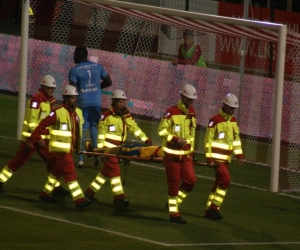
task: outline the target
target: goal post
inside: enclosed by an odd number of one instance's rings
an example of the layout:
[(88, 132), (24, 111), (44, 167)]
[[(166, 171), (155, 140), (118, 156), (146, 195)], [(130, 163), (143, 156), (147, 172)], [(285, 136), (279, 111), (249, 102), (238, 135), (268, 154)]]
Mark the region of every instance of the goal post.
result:
[[(273, 142), (272, 151), (273, 151), (272, 156), (271, 172), (270, 191), (273, 192), (278, 192), (279, 182), (279, 168), (280, 154), (281, 132), (282, 108), (283, 94), (284, 72), (285, 59), (286, 43), (287, 29), (286, 25), (242, 19), (240, 19), (218, 16), (175, 10), (149, 6), (144, 5), (140, 5), (124, 2), (104, 0), (85, 0), (86, 2), (95, 3), (128, 9), (161, 14), (185, 18), (192, 19), (198, 19), (209, 22), (218, 22), (227, 24), (240, 25), (249, 27), (273, 30), (278, 32), (278, 41), (276, 69), (275, 81), (276, 85), (275, 110)], [(184, 29), (187, 26), (182, 25)]]
[[(237, 94), (240, 100), (240, 109), (237, 115), (240, 125), (246, 161), (271, 166), (270, 192), (279, 192), (279, 166), (288, 167), (298, 160), (298, 153), (290, 153), (298, 149), (295, 137), (287, 142), (287, 152), (283, 163), (280, 157), (282, 146), (282, 116), (284, 89), (286, 48), (287, 40), (291, 44), (299, 38), (292, 35), (287, 39), (287, 29), (286, 25), (205, 14), (109, 0), (67, 0), (40, 0), (31, 2), (31, 6), (35, 14), (35, 22), (29, 24), (28, 68), (27, 83), (27, 93), (28, 95), (43, 74), (53, 74), (58, 84), (58, 91), (68, 83), (68, 71), (73, 65), (72, 54), (75, 46), (86, 46), (89, 50), (89, 55), (104, 66), (113, 80), (113, 85), (103, 92), (103, 107), (108, 109), (110, 102), (110, 93), (117, 88), (123, 89), (130, 98), (131, 111), (156, 144), (160, 144), (160, 139), (157, 134), (157, 126), (164, 111), (171, 105), (175, 105), (179, 99), (178, 92), (184, 83), (190, 83), (196, 87), (199, 97), (195, 102), (197, 118), (196, 151), (203, 153), (203, 139), (208, 119), (219, 110), (222, 98), (229, 92)], [(207, 63), (207, 67), (198, 67), (191, 65), (172, 65), (171, 59), (177, 56), (178, 47), (182, 42), (182, 34), (185, 29), (193, 30), (195, 41), (201, 45), (203, 55)], [(274, 43), (277, 52), (272, 63), (276, 66), (274, 79), (267, 77), (269, 43)], [(245, 56), (245, 71), (241, 77), (240, 63), (242, 56)], [(246, 48), (245, 55), (241, 51), (241, 47)], [(23, 117), (19, 112), (19, 124)], [(27, 66), (22, 62), (20, 68)], [(57, 94), (56, 99), (62, 98)], [(244, 38), (245, 44), (241, 45)]]
[(275, 81), (276, 86), (275, 99), (275, 107), (274, 128), (272, 154), (271, 176), (270, 187), (270, 192), (278, 192), (279, 182), (279, 168), (280, 156), (281, 134), (282, 113), (283, 93), (284, 77), (285, 59), (286, 43), (287, 29), (286, 25), (279, 26), (278, 33), (279, 40), (278, 42), (276, 70)]
[(17, 139), (21, 141), (21, 137), (24, 115), (25, 117), (25, 105), (24, 105), (26, 98), (26, 87), (27, 71), (28, 45), (29, 23), (29, 17), (28, 13), (29, 13), (30, 0), (22, 0), (22, 7), (21, 30), (21, 44), (20, 61), (19, 70), (20, 68), (19, 81), (18, 106), (18, 110), (17, 131)]
[[(281, 133), (282, 107), (283, 95), (284, 73), (286, 43), (287, 29), (286, 25), (271, 23), (250, 20), (225, 17), (182, 11), (149, 6), (144, 5), (140, 5), (124, 2), (104, 0), (85, 0), (86, 2), (95, 3), (128, 9), (160, 14), (192, 19), (198, 19), (209, 22), (218, 22), (227, 24), (240, 25), (249, 27), (273, 30), (278, 32), (278, 42), (275, 81), (276, 86), (275, 105), (274, 130), (273, 139), (271, 171), (270, 192), (278, 192), (279, 182), (279, 169), (280, 155)], [(185, 28), (184, 24), (182, 28)]]

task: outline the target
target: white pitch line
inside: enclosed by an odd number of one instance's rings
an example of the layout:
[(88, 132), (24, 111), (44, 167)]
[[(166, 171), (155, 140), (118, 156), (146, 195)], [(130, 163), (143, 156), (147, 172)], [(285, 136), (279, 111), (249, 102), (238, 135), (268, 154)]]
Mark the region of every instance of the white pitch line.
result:
[[(269, 190), (267, 189), (259, 188), (254, 186), (246, 185), (240, 183), (232, 182), (231, 180), (230, 185), (232, 185), (247, 188), (260, 191), (264, 191), (269, 192)], [(136, 162), (132, 161), (131, 163), (136, 165), (140, 165), (146, 167), (156, 169), (165, 171), (165, 169), (164, 168), (152, 165), (139, 162)], [(291, 198), (300, 199), (300, 196), (295, 196), (284, 193), (276, 193), (277, 195), (286, 196)], [(214, 178), (201, 175), (196, 175), (196, 177), (209, 180), (215, 180)]]
[(235, 242), (229, 243), (223, 242), (225, 243), (198, 243), (192, 244), (194, 243), (180, 244), (167, 244), (166, 246), (174, 247), (177, 246), (182, 246), (186, 247), (191, 246), (243, 246), (262, 245), (300, 245), (300, 242), (244, 242), (246, 243), (240, 242)]
[[(246, 187), (246, 188), (258, 190), (263, 191), (269, 191), (266, 189), (258, 188), (253, 186), (245, 185), (239, 183), (231, 182), (229, 183), (232, 185), (234, 185), (242, 187)], [(161, 170), (165, 171), (165, 169), (161, 167), (158, 167), (153, 165), (137, 162), (131, 162), (136, 165), (141, 165), (145, 167)], [(214, 178), (201, 175), (196, 175), (196, 177), (209, 180), (214, 180), (212, 181), (216, 180)], [(299, 198), (300, 200), (300, 197)]]
[(235, 242), (229, 243), (225, 242), (215, 243), (189, 243), (181, 244), (183, 243), (173, 244), (167, 243), (151, 240), (144, 238), (131, 235), (111, 230), (106, 229), (99, 227), (92, 226), (81, 223), (71, 221), (67, 220), (44, 215), (23, 210), (17, 209), (12, 207), (4, 206), (0, 206), (0, 208), (29, 215), (50, 220), (68, 224), (82, 227), (95, 230), (101, 231), (107, 233), (124, 237), (140, 241), (162, 246), (170, 247), (183, 246), (181, 247), (198, 246), (239, 246), (244, 245), (242, 246), (261, 245), (300, 245), (300, 242), (243, 242)]
[(141, 241), (148, 242), (153, 244), (166, 246), (168, 244), (165, 244), (161, 242), (150, 240), (143, 238), (134, 236), (127, 234), (122, 233), (115, 231), (110, 230), (98, 227), (88, 225), (81, 223), (71, 221), (67, 220), (44, 215), (23, 210), (17, 209), (12, 207), (4, 206), (0, 206), (0, 208), (5, 209), (12, 211), (21, 213), (50, 220), (64, 223), (82, 227), (91, 229), (98, 230), (104, 232), (129, 238)]
[(12, 139), (17, 140), (16, 138), (13, 138), (0, 135), (0, 138), (8, 139)]

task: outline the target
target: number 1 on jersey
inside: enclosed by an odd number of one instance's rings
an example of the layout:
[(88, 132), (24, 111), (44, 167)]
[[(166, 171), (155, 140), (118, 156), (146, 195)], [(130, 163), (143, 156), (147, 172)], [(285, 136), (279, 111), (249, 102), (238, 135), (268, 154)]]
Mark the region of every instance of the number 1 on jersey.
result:
[(91, 76), (91, 71), (89, 70), (87, 70), (89, 77), (89, 81), (88, 81), (90, 84)]

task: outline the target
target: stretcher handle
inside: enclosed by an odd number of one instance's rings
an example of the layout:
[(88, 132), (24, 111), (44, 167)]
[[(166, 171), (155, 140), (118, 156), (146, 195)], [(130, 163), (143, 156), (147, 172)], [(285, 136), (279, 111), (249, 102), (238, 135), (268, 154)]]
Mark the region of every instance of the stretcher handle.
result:
[[(81, 151), (80, 153), (83, 154), (94, 156), (99, 156), (112, 157), (116, 157), (122, 159), (132, 160), (141, 161), (149, 161), (162, 162), (163, 160), (163, 158), (161, 157), (148, 157), (130, 156), (120, 155), (104, 153), (96, 152)], [(194, 162), (194, 165), (201, 166), (207, 166), (207, 163)]]

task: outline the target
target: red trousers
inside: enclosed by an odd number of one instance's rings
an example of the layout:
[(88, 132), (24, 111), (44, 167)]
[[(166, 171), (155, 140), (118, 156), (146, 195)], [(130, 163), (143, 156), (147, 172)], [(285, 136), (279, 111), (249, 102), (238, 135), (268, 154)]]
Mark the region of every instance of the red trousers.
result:
[(212, 192), (215, 192), (216, 188), (219, 187), (223, 189), (227, 189), (229, 187), (230, 183), (229, 165), (228, 162), (219, 162), (218, 161), (217, 166), (214, 167), (215, 173), (215, 181), (214, 185), (212, 189)]
[(59, 179), (61, 177), (63, 177), (65, 182), (69, 182), (77, 180), (77, 175), (75, 170), (74, 163), (72, 155), (72, 153), (63, 153), (53, 152), (53, 154), (55, 157), (55, 163), (50, 173)]
[(116, 177), (121, 175), (119, 162), (119, 158), (115, 157), (106, 157), (106, 159), (104, 163), (103, 167), (100, 172), (102, 175), (108, 178)]
[(46, 144), (47, 146), (43, 148), (39, 148), (34, 145), (34, 147), (30, 148), (30, 149), (26, 147), (26, 143), (22, 141), (21, 142), (20, 146), (14, 158), (7, 164), (10, 169), (15, 172), (16, 171), (24, 165), (31, 157), (34, 153), (35, 152), (37, 152), (39, 156), (43, 159), (46, 164), (47, 172), (50, 172), (53, 166), (55, 160), (53, 156), (53, 154), (48, 151), (48, 144)]
[[(166, 172), (167, 177), (168, 189), (168, 195), (171, 196), (178, 196), (178, 192), (179, 190), (183, 190), (190, 193), (194, 186), (196, 181), (196, 177), (195, 175), (193, 162), (191, 158), (185, 157), (183, 161), (176, 161), (165, 158), (164, 159), (164, 164)], [(180, 186), (181, 179), (182, 181), (181, 185)]]

